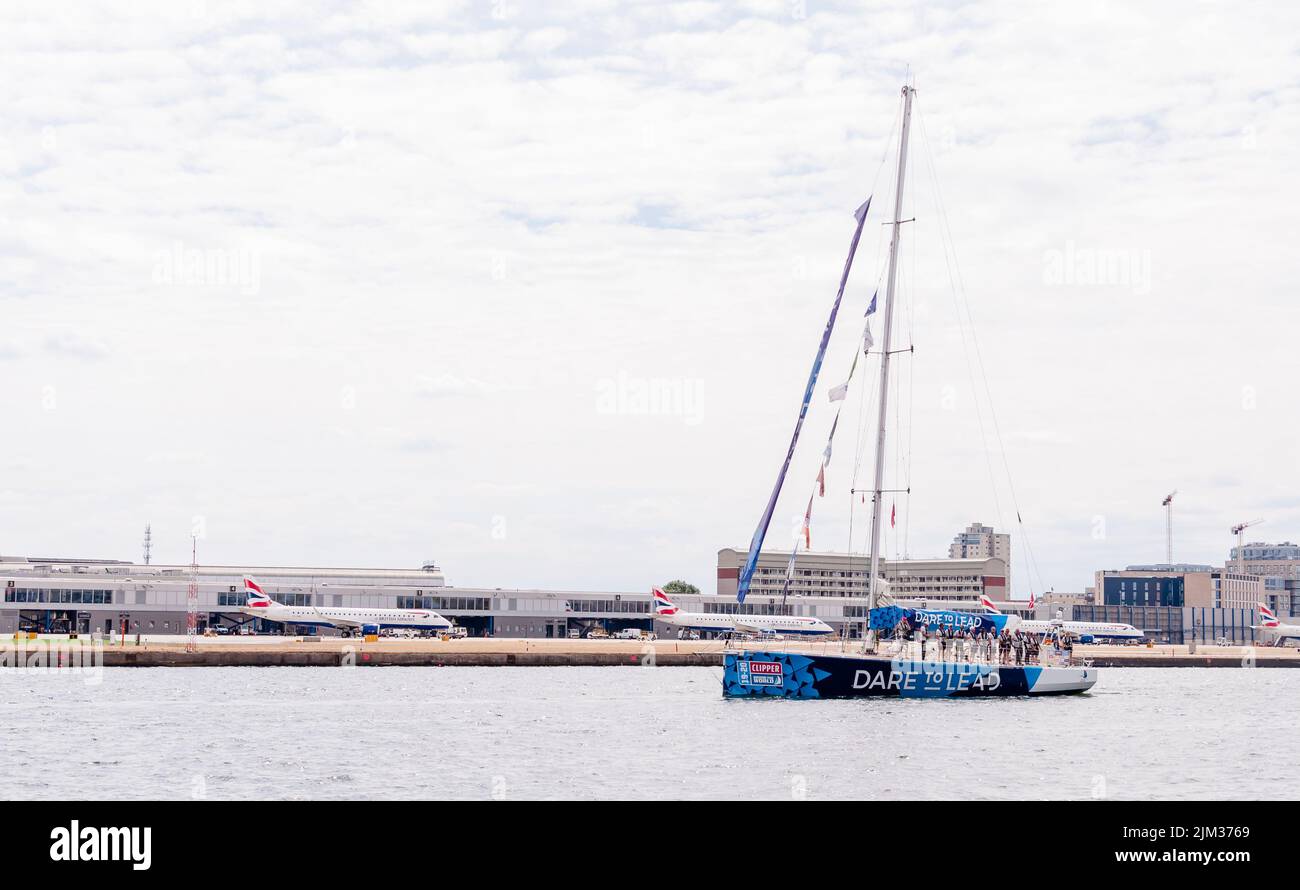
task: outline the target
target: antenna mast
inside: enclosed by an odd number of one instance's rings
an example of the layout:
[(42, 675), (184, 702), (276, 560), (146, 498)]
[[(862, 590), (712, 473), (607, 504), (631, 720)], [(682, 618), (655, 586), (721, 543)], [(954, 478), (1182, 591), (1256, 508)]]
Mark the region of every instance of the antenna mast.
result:
[[(872, 510), (868, 607), (875, 609), (878, 599), (879, 544), (880, 540), (889, 374), (891, 355), (892, 320), (896, 285), (897, 261), (901, 231), (905, 174), (912, 102), (916, 90), (909, 85), (902, 87), (903, 109), (897, 177), (885, 306), (884, 311), (878, 424)], [(874, 633), (868, 629), (866, 640), (868, 649), (874, 644)]]
[(143, 562), (146, 566), (150, 564), (151, 556), (151, 525), (147, 524), (144, 534), (143, 545)]
[(187, 595), (186, 644), (186, 651), (191, 653), (197, 651), (197, 607), (198, 603), (197, 586), (197, 565), (196, 548), (197, 536), (192, 534), (192, 557)]

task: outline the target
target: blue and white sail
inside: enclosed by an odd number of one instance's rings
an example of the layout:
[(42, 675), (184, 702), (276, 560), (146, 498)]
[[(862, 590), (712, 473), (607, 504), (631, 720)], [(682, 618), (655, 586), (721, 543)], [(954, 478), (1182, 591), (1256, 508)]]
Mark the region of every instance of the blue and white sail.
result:
[(855, 212), (856, 226), (836, 296), (811, 370), (790, 444), (769, 500), (756, 529), (745, 564), (740, 574), (736, 598), (743, 603), (748, 592), (760, 552), (794, 453), (799, 436), (814, 392), (815, 386), (833, 329), (856, 251), (871, 202), (870, 196)]

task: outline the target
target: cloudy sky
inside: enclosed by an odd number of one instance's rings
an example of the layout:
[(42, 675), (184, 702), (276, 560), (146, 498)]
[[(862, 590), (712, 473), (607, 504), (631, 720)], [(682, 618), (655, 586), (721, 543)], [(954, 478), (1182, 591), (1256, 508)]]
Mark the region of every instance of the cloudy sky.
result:
[[(1012, 528), (1018, 503), (1037, 569), (1026, 569), (1024, 537), (1013, 542), (1015, 589), (1081, 590), (1097, 569), (1164, 559), (1163, 495), (1177, 488), (1175, 558), (1222, 562), (1233, 522), (1265, 516), (1254, 538), (1300, 540), (1297, 254), (1300, 17), (1294, 6), (1095, 2), (940, 4), (767, 0), (721, 3), (478, 0), (456, 3), (198, 3), (6, 4), (0, 34), (0, 553), (138, 559), (144, 523), (153, 523), (156, 562), (187, 561), (192, 529), (204, 563), (410, 566), (436, 558), (453, 584), (635, 590), (679, 576), (712, 590), (718, 548), (746, 546), (779, 466), (862, 199), (877, 198), (772, 540), (785, 547), (806, 502), (833, 413), (824, 390), (846, 376), (867, 301), (882, 272), (899, 87), (910, 75), (918, 89), (899, 300), (899, 409), (887, 485), (913, 488), (886, 543), (890, 554), (935, 555), (971, 520)], [(812, 534), (814, 550), (864, 546), (862, 505), (850, 508), (854, 466), (872, 461), (862, 421), (874, 368), (855, 378)]]

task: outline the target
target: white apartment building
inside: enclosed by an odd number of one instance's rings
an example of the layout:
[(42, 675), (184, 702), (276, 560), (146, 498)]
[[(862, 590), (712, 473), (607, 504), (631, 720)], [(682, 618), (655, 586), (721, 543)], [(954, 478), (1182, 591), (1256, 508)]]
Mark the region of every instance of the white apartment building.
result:
[[(989, 558), (948, 559), (881, 560), (881, 572), (890, 585), (890, 593), (897, 599), (913, 601), (976, 601), (983, 594), (997, 602), (1009, 599), (1006, 563), (1000, 558)], [(865, 555), (834, 552), (801, 551), (796, 559), (794, 572), (787, 593), (791, 596), (829, 597), (866, 597), (870, 562)], [(780, 597), (784, 589), (791, 551), (765, 550), (760, 553), (750, 590), (755, 595)], [(740, 572), (748, 555), (748, 550), (725, 548), (718, 552), (717, 575), (717, 596), (735, 598)]]
[(964, 531), (955, 536), (949, 550), (949, 559), (969, 559), (998, 558), (1010, 565), (1010, 534), (996, 533), (993, 528), (977, 522), (967, 527)]

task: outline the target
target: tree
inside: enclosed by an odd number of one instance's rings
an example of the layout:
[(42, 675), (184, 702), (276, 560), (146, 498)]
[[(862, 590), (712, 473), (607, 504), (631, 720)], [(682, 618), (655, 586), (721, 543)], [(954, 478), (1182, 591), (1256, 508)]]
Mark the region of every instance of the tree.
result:
[(700, 592), (699, 588), (692, 584), (681, 580), (673, 580), (663, 585), (662, 588), (665, 593), (671, 595), (698, 595)]

